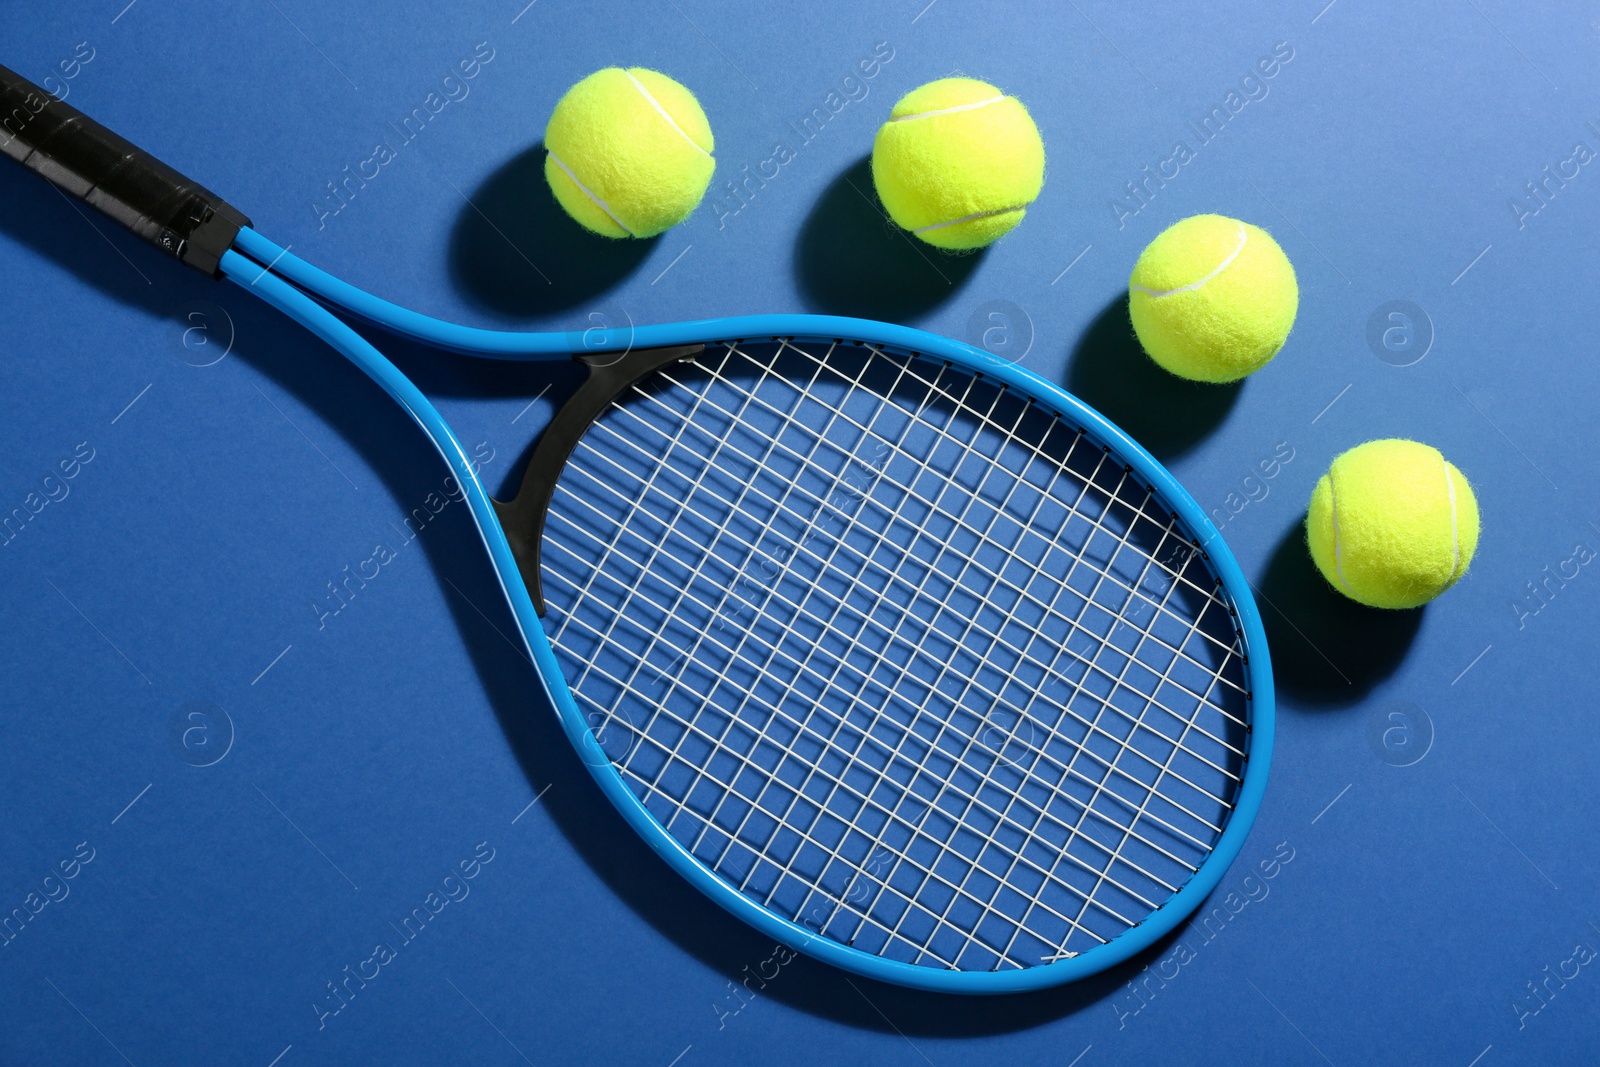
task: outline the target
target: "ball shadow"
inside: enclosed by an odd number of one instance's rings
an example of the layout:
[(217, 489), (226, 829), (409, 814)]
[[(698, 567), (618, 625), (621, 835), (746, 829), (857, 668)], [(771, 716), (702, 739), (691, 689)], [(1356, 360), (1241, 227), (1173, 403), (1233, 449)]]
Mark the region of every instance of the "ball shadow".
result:
[(1257, 589), (1261, 615), (1269, 644), (1276, 683), (1284, 693), (1304, 703), (1329, 707), (1349, 706), (1365, 698), (1377, 684), (1394, 673), (1404, 659), (1420, 627), (1425, 609), (1389, 610), (1366, 607), (1339, 593), (1317, 570), (1306, 545), (1303, 513), (1277, 544)]
[(806, 218), (795, 254), (795, 268), (802, 294), (814, 311), (900, 322), (928, 311), (955, 295), (982, 261), (986, 250), (952, 254), (926, 244), (891, 222), (878, 201), (871, 176), (870, 157), (864, 157), (832, 181)]
[(1127, 295), (1123, 291), (1096, 316), (1074, 349), (1067, 372), (1067, 389), (1102, 413), (1158, 458), (1169, 459), (1188, 451), (1220, 424), (1237, 401), (1244, 383), (1212, 384), (1187, 381), (1164, 370), (1144, 353), (1132, 328)]
[(500, 166), (472, 194), (457, 219), (450, 240), (449, 259), (452, 278), (462, 292), (485, 309), (505, 315), (523, 317), (554, 313), (577, 306), (612, 288), (634, 272), (655, 247), (657, 239), (611, 239), (591, 233), (569, 217), (555, 199), (543, 175), (544, 147), (538, 143)]

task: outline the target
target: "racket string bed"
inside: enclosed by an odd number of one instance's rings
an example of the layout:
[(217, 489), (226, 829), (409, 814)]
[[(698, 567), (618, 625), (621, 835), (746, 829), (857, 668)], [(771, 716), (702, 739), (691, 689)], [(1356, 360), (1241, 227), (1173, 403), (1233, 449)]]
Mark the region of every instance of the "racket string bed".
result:
[[(827, 780), (832, 783), (835, 790), (844, 784), (837, 778), (828, 777)], [(854, 793), (855, 799), (859, 802), (866, 802), (868, 798), (859, 793)], [(741, 822), (741, 826), (734, 828), (731, 832), (731, 836), (738, 837), (739, 833), (742, 828), (743, 822)], [(816, 841), (808, 835), (802, 832), (801, 836), (811, 843), (816, 844)], [(714, 743), (719, 739), (710, 736), (702, 734), (703, 738)], [(674, 748), (672, 755), (677, 757), (679, 754), (678, 748), (681, 748), (681, 741), (679, 746)], [(814, 776), (817, 772), (814, 767), (807, 772), (808, 776)], [(962, 887), (955, 886), (949, 886), (953, 890), (959, 891)], [(685, 842), (690, 845), (691, 849), (698, 842)], [(923, 874), (931, 876), (932, 872), (924, 870)], [(750, 762), (746, 759), (741, 761), (748, 766)], [(794, 725), (798, 726), (803, 725), (796, 722)], [(851, 828), (857, 828), (853, 822)], [(1062, 916), (1063, 921), (1066, 921), (1066, 917)], [(743, 882), (739, 888), (744, 888)], [(871, 850), (868, 850), (868, 854), (871, 855)], [(652, 785), (655, 783), (647, 783), (647, 785)], [(643, 696), (636, 693), (635, 696)], [(748, 819), (748, 811), (745, 819)], [(685, 737), (690, 736), (685, 733)]]
[[(735, 829), (732, 836), (737, 837), (740, 829), (742, 829), (743, 823), (741, 823), (741, 826)], [(695, 842), (690, 842), (691, 851), (697, 842), (697, 841)], [(747, 812), (746, 819), (748, 819), (749, 812)], [(800, 539), (803, 544), (804, 539)]]
[[(972, 970), (1032, 966), (1107, 940), (1139, 921), (1195, 872), (1225, 821), (1244, 755), (1243, 674), (1232, 632), (1209, 613), (1227, 607), (1159, 502), (1082, 433), (978, 376), (907, 356), (781, 343), (756, 356), (739, 345), (634, 386), (586, 434), (560, 481), (545, 532), (552, 637), (579, 702), (606, 735), (601, 746), (648, 809), (683, 846), (745, 895), (829, 938), (903, 961)], [(1124, 615), (1136, 600), (1149, 621), (1136, 627)], [(1150, 716), (1177, 723), (1174, 738)]]
[[(732, 836), (737, 837), (740, 829), (742, 829), (742, 822), (741, 826), (736, 828), (735, 829)], [(691, 851), (695, 844), (699, 843), (697, 842), (690, 842)], [(797, 539), (802, 543), (804, 543), (805, 539), (804, 537)], [(746, 813), (746, 819), (748, 819), (749, 812)], [(1170, 890), (1174, 887), (1166, 887)], [(960, 888), (962, 887), (957, 887)]]

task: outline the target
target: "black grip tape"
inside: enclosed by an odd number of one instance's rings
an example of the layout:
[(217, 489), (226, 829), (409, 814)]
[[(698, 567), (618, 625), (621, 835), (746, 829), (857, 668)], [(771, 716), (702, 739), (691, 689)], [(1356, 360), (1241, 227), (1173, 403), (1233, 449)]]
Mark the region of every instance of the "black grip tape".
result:
[(147, 242), (212, 277), (220, 277), (220, 259), (250, 220), (222, 199), (8, 68), (0, 66), (0, 152), (40, 175), (68, 195), (87, 204)]

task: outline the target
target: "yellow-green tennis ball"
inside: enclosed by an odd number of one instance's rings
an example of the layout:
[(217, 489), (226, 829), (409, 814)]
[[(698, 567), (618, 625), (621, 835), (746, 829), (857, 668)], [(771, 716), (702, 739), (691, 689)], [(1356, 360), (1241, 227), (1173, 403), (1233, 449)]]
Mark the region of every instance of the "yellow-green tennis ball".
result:
[(654, 236), (685, 220), (702, 200), (714, 170), (712, 130), (699, 103), (687, 88), (665, 75), (643, 68), (607, 68), (590, 75), (571, 87), (554, 108), (545, 135), (545, 176), (558, 202), (569, 215), (590, 231), (613, 238)]
[(1015, 227), (1042, 189), (1045, 160), (1043, 142), (1025, 106), (987, 83), (967, 78), (946, 78), (923, 85), (901, 98), (876, 136), (872, 157), (872, 172), (878, 195), (894, 222), (931, 245), (961, 251), (986, 246)]
[(1360, 603), (1379, 608), (1404, 609), (1427, 603), (1455, 583), (1467, 571), (1479, 538), (1479, 512), (1474, 494), (1464, 475), (1435, 448), (1409, 440), (1389, 439), (1367, 442), (1338, 456), (1313, 490), (1306, 522), (1310, 552), (1319, 570), (1337, 589)]
[(1209, 214), (1187, 218), (1166, 229), (1147, 246), (1133, 268), (1129, 286), (1129, 307), (1136, 334), (1150, 358), (1175, 375), (1197, 381), (1219, 383), (1240, 380), (1270, 361), (1283, 345), (1293, 325), (1298, 307), (1298, 288), (1294, 270), (1284, 252), (1265, 230), (1232, 218)]

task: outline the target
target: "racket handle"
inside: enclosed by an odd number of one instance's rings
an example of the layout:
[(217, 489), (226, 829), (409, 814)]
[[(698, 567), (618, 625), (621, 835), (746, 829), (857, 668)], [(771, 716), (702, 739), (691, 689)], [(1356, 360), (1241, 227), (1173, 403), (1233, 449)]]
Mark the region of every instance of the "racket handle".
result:
[(65, 194), (88, 205), (141, 238), (191, 267), (220, 279), (219, 261), (248, 219), (222, 199), (8, 68), (0, 66), (0, 152), (46, 179)]

